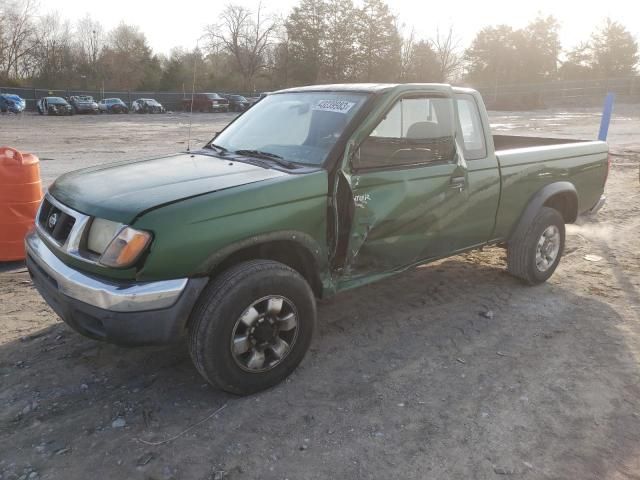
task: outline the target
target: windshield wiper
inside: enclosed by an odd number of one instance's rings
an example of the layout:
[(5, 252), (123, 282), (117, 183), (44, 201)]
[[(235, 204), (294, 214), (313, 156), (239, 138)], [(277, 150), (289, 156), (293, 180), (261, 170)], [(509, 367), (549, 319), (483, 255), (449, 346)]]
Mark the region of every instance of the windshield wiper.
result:
[(239, 155), (257, 158), (269, 160), (279, 165), (289, 169), (294, 169), (298, 166), (294, 163), (284, 159), (279, 155), (269, 152), (262, 151), (258, 150), (245, 149), (241, 149), (234, 152)]
[(228, 149), (227, 149), (224, 147), (217, 145), (213, 143), (210, 143), (206, 146), (212, 149), (216, 149), (222, 153), (228, 153)]

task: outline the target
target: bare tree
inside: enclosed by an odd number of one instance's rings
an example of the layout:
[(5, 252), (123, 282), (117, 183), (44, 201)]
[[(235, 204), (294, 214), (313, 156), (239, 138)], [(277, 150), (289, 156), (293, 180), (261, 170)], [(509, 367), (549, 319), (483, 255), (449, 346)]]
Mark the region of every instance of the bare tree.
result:
[(459, 76), (463, 63), (460, 40), (454, 34), (453, 28), (451, 25), (445, 35), (441, 33), (439, 28), (436, 33), (436, 37), (431, 41), (432, 47), (436, 54), (440, 67), (440, 81), (445, 82), (453, 80)]
[(415, 35), (414, 28), (412, 28), (408, 35), (403, 35), (401, 45), (401, 56), (400, 77), (402, 81), (407, 81), (410, 75), (414, 55), (415, 43)]
[(286, 18), (280, 17), (277, 22), (278, 26), (275, 33), (275, 45), (269, 51), (267, 64), (271, 74), (271, 79), (279, 86), (285, 86), (289, 84), (290, 61), (291, 59), (291, 43), (288, 30), (285, 26), (286, 24)]
[(93, 20), (88, 14), (76, 23), (76, 40), (77, 44), (79, 65), (85, 75), (91, 77), (94, 82), (98, 80), (99, 72), (100, 58), (103, 52), (105, 45), (105, 37), (104, 30), (99, 21)]
[(255, 78), (266, 65), (267, 50), (271, 47), (277, 28), (277, 24), (274, 18), (264, 14), (262, 5), (260, 2), (255, 14), (250, 10), (242, 6), (231, 4), (227, 5), (221, 16), (218, 24), (208, 26), (205, 31), (209, 41), (209, 51), (221, 49), (230, 55), (233, 59), (238, 72), (242, 78), (245, 88), (249, 88)]
[(138, 27), (122, 23), (109, 32), (106, 45), (101, 58), (107, 75), (113, 88), (119, 88), (130, 89), (141, 88), (146, 80), (159, 80), (159, 74), (156, 79), (148, 75), (155, 67), (157, 58), (152, 56), (152, 52), (145, 36)]
[(29, 56), (33, 54), (38, 44), (33, 18), (37, 7), (35, 0), (17, 0), (6, 2), (2, 8), (3, 26), (3, 54), (0, 58), (0, 72), (6, 77), (20, 78), (28, 64)]
[(4, 65), (4, 61), (7, 49), (7, 41), (6, 37), (7, 35), (6, 24), (6, 20), (7, 12), (6, 14), (7, 5), (6, 1), (2, 0), (0, 3), (0, 69), (3, 69)]
[(73, 76), (75, 60), (72, 56), (72, 38), (70, 26), (68, 21), (62, 21), (58, 13), (51, 13), (39, 18), (36, 34), (38, 39), (37, 48), (33, 57), (33, 69), (29, 76), (36, 77), (48, 86), (61, 86)]

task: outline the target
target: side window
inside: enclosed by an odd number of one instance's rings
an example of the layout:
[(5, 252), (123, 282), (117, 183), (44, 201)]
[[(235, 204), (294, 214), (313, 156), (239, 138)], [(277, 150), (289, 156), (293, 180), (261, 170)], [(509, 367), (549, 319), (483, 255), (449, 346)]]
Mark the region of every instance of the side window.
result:
[(477, 105), (472, 95), (462, 94), (457, 96), (456, 101), (458, 112), (460, 137), (463, 139), (463, 147), (466, 160), (471, 160), (483, 158), (487, 155), (483, 128)]
[(408, 97), (397, 101), (366, 139), (360, 146), (360, 154), (354, 162), (356, 168), (366, 169), (377, 168), (390, 168), (453, 161), (455, 157), (454, 124), (453, 115), (453, 100), (449, 98), (427, 97)]

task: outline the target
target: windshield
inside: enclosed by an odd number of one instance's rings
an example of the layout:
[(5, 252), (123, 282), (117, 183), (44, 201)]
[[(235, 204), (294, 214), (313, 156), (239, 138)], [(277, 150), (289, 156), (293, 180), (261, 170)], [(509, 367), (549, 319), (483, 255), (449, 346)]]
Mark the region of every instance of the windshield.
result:
[(231, 95), (230, 98), (237, 101), (244, 102), (246, 101), (246, 98), (242, 97), (244, 96), (236, 95)]
[(233, 152), (240, 150), (256, 150), (281, 156), (286, 160), (303, 164), (321, 166), (347, 125), (364, 103), (368, 95), (359, 93), (335, 92), (301, 92), (269, 95), (250, 109), (216, 137), (213, 144)]
[(219, 99), (223, 98), (219, 95), (215, 93), (208, 93), (210, 94), (205, 94), (206, 97), (210, 99)]
[(46, 101), (50, 104), (63, 104), (61, 105), (67, 104), (66, 100), (62, 99), (64, 98), (56, 97), (49, 97)]
[(149, 105), (154, 106), (158, 106), (160, 105), (156, 100), (152, 99), (143, 99), (143, 101), (147, 103)]

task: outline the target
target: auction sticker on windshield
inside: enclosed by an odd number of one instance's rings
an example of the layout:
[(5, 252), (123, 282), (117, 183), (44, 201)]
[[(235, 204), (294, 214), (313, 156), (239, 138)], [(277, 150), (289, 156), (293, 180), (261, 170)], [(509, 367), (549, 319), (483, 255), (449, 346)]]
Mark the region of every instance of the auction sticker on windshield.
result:
[(316, 104), (312, 109), (318, 111), (326, 111), (340, 113), (346, 113), (357, 103), (355, 102), (334, 100), (319, 100)]

